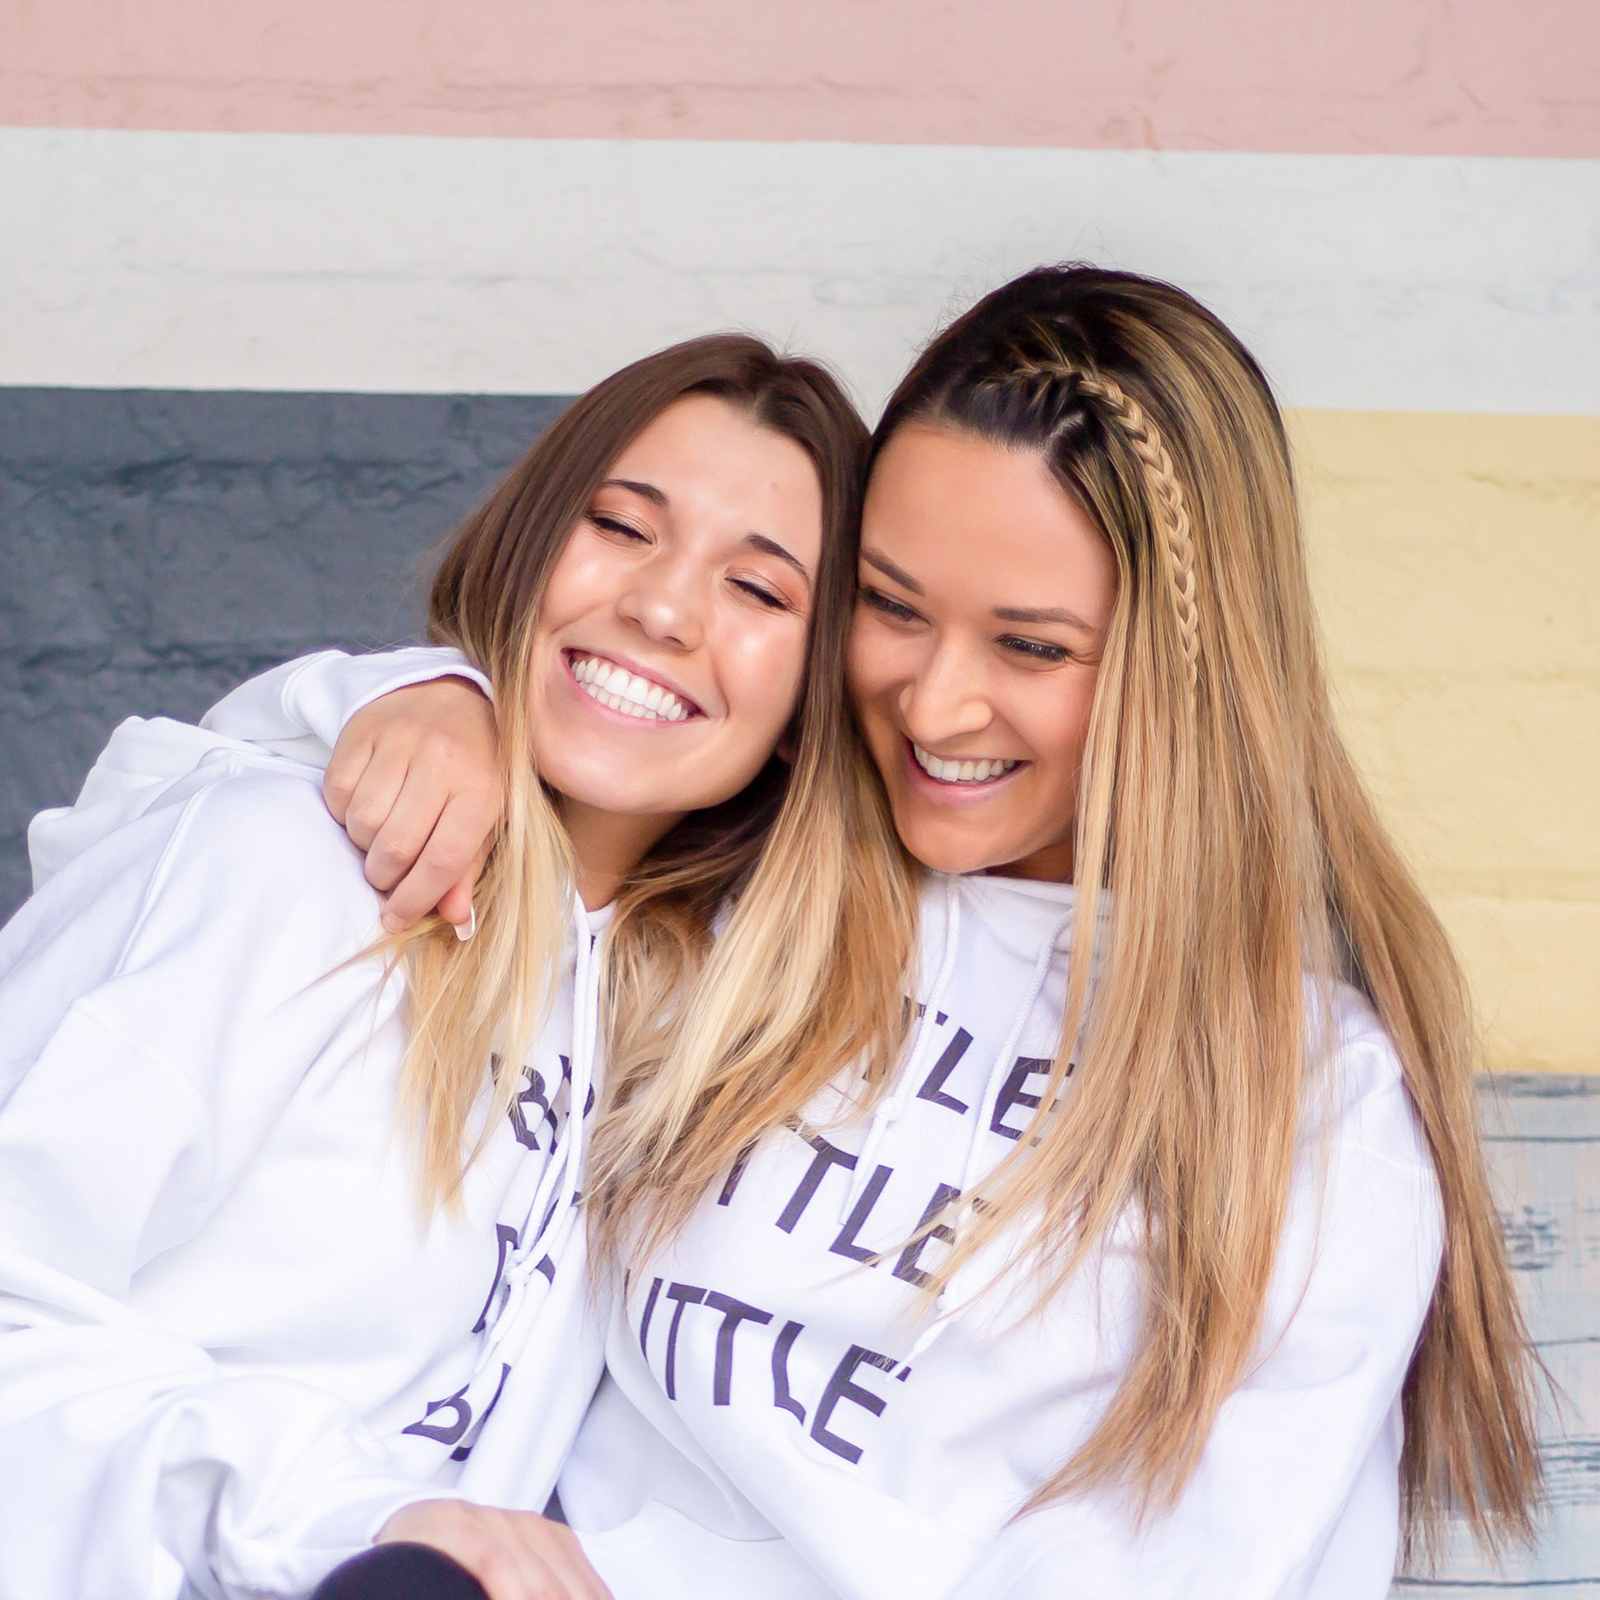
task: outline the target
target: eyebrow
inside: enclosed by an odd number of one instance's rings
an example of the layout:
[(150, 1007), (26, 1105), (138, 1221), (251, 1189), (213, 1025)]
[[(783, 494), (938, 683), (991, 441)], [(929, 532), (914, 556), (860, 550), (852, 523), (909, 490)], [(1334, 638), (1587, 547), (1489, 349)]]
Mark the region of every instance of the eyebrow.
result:
[(803, 562), (778, 542), (767, 535), (757, 532), (751, 532), (745, 536), (744, 543), (758, 550), (771, 555), (785, 562), (800, 574), (809, 586), (811, 579), (811, 574)]
[[(809, 586), (811, 582), (811, 574), (805, 564), (778, 541), (763, 533), (753, 531), (745, 535), (743, 542), (751, 547), (782, 560), (799, 573)], [(667, 494), (656, 485), (643, 481), (609, 477), (600, 484), (599, 488), (618, 487), (638, 495), (662, 509), (670, 509), (670, 500)]]
[(992, 613), (999, 620), (1028, 624), (1055, 623), (1074, 627), (1088, 633), (1094, 633), (1098, 631), (1094, 626), (1077, 614), (1063, 608), (1033, 608), (995, 607)]
[(647, 482), (617, 478), (609, 478), (602, 481), (598, 488), (618, 487), (636, 494), (663, 509), (669, 506), (669, 499), (665, 492), (655, 485)]
[(862, 559), (912, 592), (919, 595), (924, 593), (923, 587), (908, 573), (879, 552), (867, 547), (862, 547), (861, 552)]
[[(1041, 624), (1054, 623), (1074, 627), (1091, 634), (1099, 632), (1093, 625), (1077, 614), (1064, 608), (994, 607), (991, 614), (999, 620), (1027, 624)], [(862, 559), (913, 593), (920, 595), (926, 591), (911, 575), (877, 551), (863, 546), (861, 553)]]

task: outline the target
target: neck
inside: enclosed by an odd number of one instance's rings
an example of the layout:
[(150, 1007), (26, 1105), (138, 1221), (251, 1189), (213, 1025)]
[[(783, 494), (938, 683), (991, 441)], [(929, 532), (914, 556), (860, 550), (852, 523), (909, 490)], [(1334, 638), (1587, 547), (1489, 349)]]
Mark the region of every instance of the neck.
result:
[(570, 839), (576, 867), (578, 892), (586, 909), (593, 910), (610, 903), (626, 878), (650, 849), (682, 819), (679, 814), (626, 815), (601, 810), (562, 797), (557, 808)]

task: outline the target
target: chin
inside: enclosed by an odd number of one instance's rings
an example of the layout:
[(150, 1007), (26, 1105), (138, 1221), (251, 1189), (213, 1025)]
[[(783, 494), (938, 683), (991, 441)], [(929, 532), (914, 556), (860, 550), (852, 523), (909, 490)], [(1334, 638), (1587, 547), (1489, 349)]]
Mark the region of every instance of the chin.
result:
[(978, 842), (953, 836), (945, 829), (899, 828), (902, 843), (915, 859), (927, 869), (950, 875), (959, 875), (983, 871), (1000, 859)]

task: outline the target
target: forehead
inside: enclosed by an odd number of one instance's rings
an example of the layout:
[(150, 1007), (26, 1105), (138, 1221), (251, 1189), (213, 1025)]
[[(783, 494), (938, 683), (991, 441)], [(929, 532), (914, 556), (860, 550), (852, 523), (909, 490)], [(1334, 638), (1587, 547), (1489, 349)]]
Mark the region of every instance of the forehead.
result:
[(1114, 583), (1115, 557), (1091, 518), (1061, 486), (1038, 451), (1008, 449), (965, 431), (914, 423), (901, 426), (876, 460), (868, 487), (863, 520), (863, 543), (889, 556), (934, 595), (942, 591), (983, 605), (1048, 605), (1067, 590), (1100, 589)]
[(672, 403), (647, 424), (614, 459), (606, 475), (652, 484), (668, 497), (670, 515), (702, 517), (739, 524), (737, 532), (781, 530), (797, 538), (808, 536), (813, 554), (820, 543), (821, 491), (809, 456), (794, 440), (758, 422), (744, 408), (712, 395), (690, 395)]

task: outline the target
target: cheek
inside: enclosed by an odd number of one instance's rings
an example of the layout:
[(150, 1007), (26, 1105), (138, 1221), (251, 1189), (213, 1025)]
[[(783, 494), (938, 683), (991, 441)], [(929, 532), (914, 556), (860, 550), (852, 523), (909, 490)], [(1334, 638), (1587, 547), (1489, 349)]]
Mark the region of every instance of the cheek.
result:
[(786, 724), (796, 708), (806, 660), (806, 627), (799, 618), (735, 629), (721, 641), (719, 668), (730, 706), (763, 737)]
[(872, 708), (904, 683), (915, 680), (921, 666), (919, 652), (913, 640), (890, 633), (871, 616), (858, 609), (849, 638), (846, 661), (847, 690), (853, 705), (870, 718)]
[(1033, 696), (1026, 712), (1019, 712), (1019, 718), (1041, 759), (1048, 761), (1063, 784), (1074, 784), (1086, 742), (1093, 701), (1094, 679), (1075, 676), (1068, 684), (1051, 686), (1053, 691)]
[(622, 567), (617, 552), (592, 538), (585, 538), (581, 529), (573, 534), (551, 571), (540, 605), (540, 620), (547, 628), (580, 617), (617, 598)]

